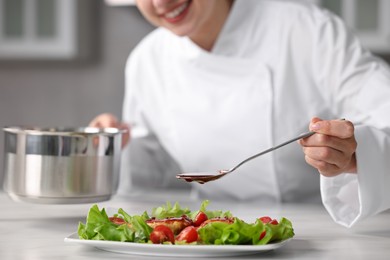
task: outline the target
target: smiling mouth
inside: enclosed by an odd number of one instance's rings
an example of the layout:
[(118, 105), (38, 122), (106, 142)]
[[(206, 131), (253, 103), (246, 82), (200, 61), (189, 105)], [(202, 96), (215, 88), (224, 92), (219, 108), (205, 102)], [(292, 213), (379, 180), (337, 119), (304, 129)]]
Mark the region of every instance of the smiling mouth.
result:
[(172, 11), (166, 13), (164, 16), (167, 20), (173, 22), (181, 18), (181, 15), (183, 15), (187, 9), (190, 4), (191, 1), (188, 1), (186, 2), (172, 10)]

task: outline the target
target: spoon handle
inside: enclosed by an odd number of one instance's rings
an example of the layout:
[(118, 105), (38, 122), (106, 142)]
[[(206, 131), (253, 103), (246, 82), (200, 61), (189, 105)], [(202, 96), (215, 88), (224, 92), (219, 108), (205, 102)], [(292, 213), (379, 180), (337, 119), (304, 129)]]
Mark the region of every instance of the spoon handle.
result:
[(282, 147), (288, 144), (298, 140), (304, 138), (308, 137), (316, 133), (311, 131), (309, 132), (303, 133), (296, 137), (284, 142), (280, 144), (263, 151), (248, 158), (238, 164), (234, 167), (227, 171), (230, 172), (235, 170), (239, 167), (245, 163), (255, 158)]

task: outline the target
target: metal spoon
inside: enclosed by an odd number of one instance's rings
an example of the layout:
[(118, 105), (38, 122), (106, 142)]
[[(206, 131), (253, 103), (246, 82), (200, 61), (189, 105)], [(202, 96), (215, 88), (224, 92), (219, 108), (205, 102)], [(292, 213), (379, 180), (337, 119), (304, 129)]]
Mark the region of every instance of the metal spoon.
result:
[(216, 180), (234, 171), (242, 165), (251, 160), (267, 153), (275, 150), (300, 139), (308, 137), (314, 134), (315, 132), (310, 131), (302, 134), (278, 145), (270, 148), (252, 156), (244, 160), (232, 168), (228, 170), (220, 170), (215, 173), (210, 172), (188, 173), (184, 173), (176, 175), (177, 180), (178, 179), (182, 179), (188, 182), (192, 182), (194, 181), (203, 184), (210, 181)]

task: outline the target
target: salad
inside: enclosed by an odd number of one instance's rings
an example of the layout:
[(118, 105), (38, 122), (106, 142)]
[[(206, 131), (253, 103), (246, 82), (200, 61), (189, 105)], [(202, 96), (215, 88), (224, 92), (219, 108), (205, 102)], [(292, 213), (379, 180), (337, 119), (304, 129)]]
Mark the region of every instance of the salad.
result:
[(117, 213), (112, 216), (108, 216), (104, 208), (100, 209), (97, 205), (93, 205), (90, 209), (87, 216), (85, 224), (80, 222), (78, 228), (78, 235), (80, 239), (94, 240), (120, 241), (125, 242), (142, 243), (186, 245), (190, 244), (199, 245), (261, 245), (278, 242), (294, 237), (294, 232), (291, 221), (283, 217), (279, 220), (266, 216), (260, 217), (252, 223), (248, 223), (233, 215), (228, 211), (225, 212), (218, 210), (211, 211), (206, 209), (209, 203), (207, 200), (201, 203), (199, 210), (194, 211), (181, 207), (177, 202), (173, 205), (169, 202), (159, 207), (155, 208), (149, 213), (146, 211), (140, 215), (130, 215), (120, 208)]

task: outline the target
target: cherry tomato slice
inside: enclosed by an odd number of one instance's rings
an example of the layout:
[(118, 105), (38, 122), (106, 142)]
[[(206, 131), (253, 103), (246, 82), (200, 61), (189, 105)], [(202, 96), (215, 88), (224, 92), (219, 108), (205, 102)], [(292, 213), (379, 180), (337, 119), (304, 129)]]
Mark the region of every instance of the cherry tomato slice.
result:
[(264, 224), (268, 223), (272, 221), (272, 220), (273, 219), (268, 216), (264, 216), (259, 218)]
[(273, 219), (268, 216), (266, 216), (258, 218), (265, 224), (269, 223), (274, 225), (278, 225), (278, 221), (275, 219)]
[(192, 226), (187, 226), (189, 227), (184, 228), (179, 234), (176, 238), (177, 241), (186, 241), (187, 243), (191, 243), (197, 241), (198, 239), (198, 234), (196, 228)]
[(259, 240), (263, 239), (266, 234), (266, 233), (265, 229), (260, 235)]
[[(275, 219), (273, 219), (268, 216), (264, 216), (259, 218), (264, 224), (269, 224), (267, 223), (274, 225), (278, 225), (278, 221)], [(259, 239), (259, 240), (263, 239), (266, 234), (266, 231), (265, 230), (260, 234)]]
[(168, 241), (174, 244), (174, 240), (175, 242), (173, 231), (168, 227), (164, 225), (157, 225), (153, 230), (150, 235), (150, 240), (155, 244), (161, 244)]
[(109, 217), (110, 222), (111, 222), (117, 225), (121, 225), (126, 223), (124, 219), (117, 217)]
[(194, 226), (198, 227), (199, 226), (205, 221), (209, 218), (207, 216), (204, 212), (200, 211), (199, 212), (195, 217), (193, 223), (194, 221)]

